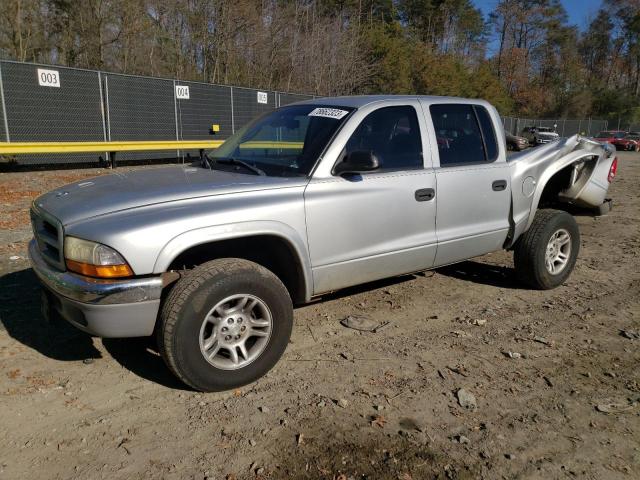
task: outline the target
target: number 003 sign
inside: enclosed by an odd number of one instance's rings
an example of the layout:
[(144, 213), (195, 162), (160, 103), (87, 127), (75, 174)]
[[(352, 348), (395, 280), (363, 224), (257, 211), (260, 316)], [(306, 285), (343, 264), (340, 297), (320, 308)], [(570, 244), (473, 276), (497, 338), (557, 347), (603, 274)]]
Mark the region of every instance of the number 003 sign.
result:
[(60, 78), (58, 70), (38, 69), (37, 70), (38, 81), (40, 86), (53, 87), (60, 87)]

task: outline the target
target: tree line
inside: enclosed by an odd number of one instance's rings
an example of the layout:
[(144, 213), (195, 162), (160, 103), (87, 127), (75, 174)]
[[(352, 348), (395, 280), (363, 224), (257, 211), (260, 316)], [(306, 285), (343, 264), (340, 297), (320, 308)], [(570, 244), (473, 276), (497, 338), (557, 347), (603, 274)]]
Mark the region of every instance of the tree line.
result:
[(0, 8), (0, 58), (86, 68), (323, 95), (378, 93), (453, 95), (484, 98), (495, 104), (503, 115), (574, 118), (591, 116), (640, 123), (640, 0), (603, 0), (602, 7), (583, 30), (570, 23), (560, 0), (500, 0), (488, 18), (469, 0), (3, 0)]

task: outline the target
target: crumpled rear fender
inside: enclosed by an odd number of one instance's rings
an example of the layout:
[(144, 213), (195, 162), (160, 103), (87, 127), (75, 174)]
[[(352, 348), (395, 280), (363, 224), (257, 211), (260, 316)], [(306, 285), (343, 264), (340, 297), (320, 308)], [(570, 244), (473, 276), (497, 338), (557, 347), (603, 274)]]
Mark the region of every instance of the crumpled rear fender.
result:
[(529, 228), (532, 223), (544, 189), (553, 176), (570, 165), (588, 163), (577, 173), (570, 186), (560, 194), (559, 199), (565, 202), (594, 207), (603, 202), (608, 188), (607, 175), (614, 157), (608, 158), (605, 149), (597, 142), (576, 135), (510, 157), (512, 185), (512, 227), (511, 244)]

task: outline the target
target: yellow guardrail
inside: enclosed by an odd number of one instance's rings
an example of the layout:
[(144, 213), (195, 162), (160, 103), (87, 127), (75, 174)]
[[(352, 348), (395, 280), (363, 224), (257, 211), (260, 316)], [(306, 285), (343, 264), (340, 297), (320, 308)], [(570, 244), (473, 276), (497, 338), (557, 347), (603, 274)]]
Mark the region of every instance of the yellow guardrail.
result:
[(178, 150), (197, 150), (215, 148), (219, 147), (223, 142), (222, 140), (184, 140), (180, 141), (123, 141), (101, 142), (0, 142), (0, 155), (9, 155), (55, 153), (83, 153), (106, 152), (143, 151)]
[[(204, 158), (204, 150), (217, 148), (225, 141), (221, 140), (182, 140), (180, 141), (122, 141), (100, 142), (0, 142), (0, 155), (47, 154), (92, 153), (107, 152), (108, 156), (107, 164), (116, 167), (116, 152), (183, 150), (199, 150), (201, 158)], [(304, 142), (262, 141), (248, 141), (239, 145), (240, 149), (285, 149), (302, 150)]]
[(295, 142), (273, 141), (250, 141), (239, 144), (239, 148), (242, 149), (303, 149), (303, 142)]
[[(183, 140), (181, 141), (122, 141), (100, 142), (0, 142), (0, 155), (40, 154), (83, 153), (106, 152), (141, 151), (180, 150), (190, 150), (211, 149), (219, 147), (224, 141), (220, 140)], [(303, 149), (303, 142), (257, 141), (249, 141), (238, 145), (242, 149)]]

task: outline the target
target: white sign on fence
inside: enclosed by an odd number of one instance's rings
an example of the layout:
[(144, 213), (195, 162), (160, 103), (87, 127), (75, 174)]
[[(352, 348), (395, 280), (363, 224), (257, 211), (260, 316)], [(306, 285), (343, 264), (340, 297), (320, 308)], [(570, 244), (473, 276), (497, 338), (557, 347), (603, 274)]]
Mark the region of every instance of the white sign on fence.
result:
[(39, 67), (37, 70), (38, 80), (40, 86), (53, 87), (60, 87), (60, 79), (59, 72), (56, 70), (40, 69)]
[(267, 92), (263, 92), (259, 91), (257, 93), (257, 102), (261, 104), (267, 104), (268, 102), (268, 96)]
[(177, 85), (175, 86), (175, 90), (176, 98), (179, 99), (186, 99), (186, 100), (190, 99), (189, 86), (185, 86)]

